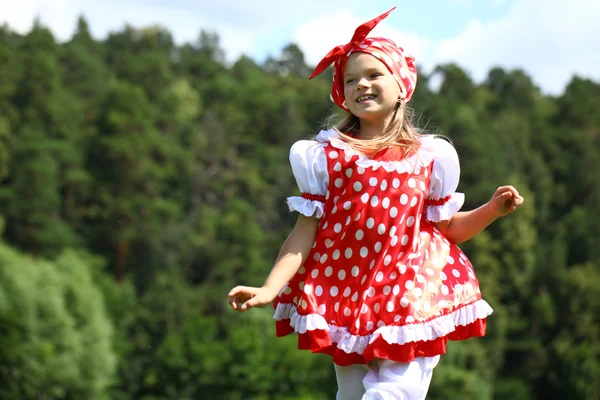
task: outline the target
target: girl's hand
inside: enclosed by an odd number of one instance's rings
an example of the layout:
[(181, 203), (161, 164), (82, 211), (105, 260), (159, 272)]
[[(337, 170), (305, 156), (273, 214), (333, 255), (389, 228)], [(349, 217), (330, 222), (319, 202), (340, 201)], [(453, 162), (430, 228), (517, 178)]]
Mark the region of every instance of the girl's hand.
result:
[(230, 291), (228, 295), (229, 297), (229, 303), (233, 310), (243, 312), (254, 307), (264, 307), (273, 301), (276, 295), (270, 289), (263, 287), (259, 288), (255, 287), (237, 286)]
[(488, 204), (494, 214), (499, 217), (505, 216), (523, 204), (524, 198), (520, 196), (518, 191), (512, 186), (500, 186), (495, 192)]

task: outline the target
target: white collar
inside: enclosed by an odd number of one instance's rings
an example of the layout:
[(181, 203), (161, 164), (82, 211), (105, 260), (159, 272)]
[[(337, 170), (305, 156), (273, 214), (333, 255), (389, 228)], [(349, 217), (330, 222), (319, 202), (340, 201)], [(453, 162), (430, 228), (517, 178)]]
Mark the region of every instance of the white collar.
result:
[(334, 147), (344, 151), (346, 155), (353, 156), (358, 156), (357, 165), (365, 169), (370, 168), (375, 170), (380, 167), (384, 168), (387, 172), (394, 172), (403, 173), (410, 172), (419, 173), (420, 168), (427, 167), (433, 161), (436, 148), (435, 137), (431, 135), (426, 135), (420, 136), (421, 145), (418, 151), (413, 155), (400, 161), (380, 161), (371, 159), (351, 146), (343, 140), (335, 129), (329, 129), (320, 131), (316, 138), (317, 142), (324, 143), (328, 142)]

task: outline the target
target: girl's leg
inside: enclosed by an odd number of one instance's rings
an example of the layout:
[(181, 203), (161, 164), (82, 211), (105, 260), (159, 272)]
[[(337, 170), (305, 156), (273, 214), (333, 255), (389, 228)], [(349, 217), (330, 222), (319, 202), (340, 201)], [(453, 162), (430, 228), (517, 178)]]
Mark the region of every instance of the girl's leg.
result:
[(338, 391), (336, 396), (336, 400), (361, 400), (365, 392), (365, 388), (363, 384), (363, 380), (367, 374), (368, 370), (368, 366), (359, 364), (347, 366), (340, 366), (334, 363), (334, 367), (338, 386)]
[(420, 357), (409, 363), (400, 363), (387, 360), (382, 360), (378, 369), (372, 368), (362, 382), (366, 390), (362, 400), (424, 400), (430, 385), (433, 370), (439, 361), (440, 356), (433, 357)]

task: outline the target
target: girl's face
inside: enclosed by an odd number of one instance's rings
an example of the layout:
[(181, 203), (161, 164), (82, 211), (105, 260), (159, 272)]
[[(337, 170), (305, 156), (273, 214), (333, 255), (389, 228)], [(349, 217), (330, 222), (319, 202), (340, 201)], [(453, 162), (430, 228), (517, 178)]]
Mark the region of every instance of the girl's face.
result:
[(393, 109), (401, 95), (399, 85), (385, 65), (371, 54), (358, 52), (350, 55), (345, 65), (344, 78), (344, 91), (346, 107), (358, 118), (373, 123), (383, 124), (386, 118)]

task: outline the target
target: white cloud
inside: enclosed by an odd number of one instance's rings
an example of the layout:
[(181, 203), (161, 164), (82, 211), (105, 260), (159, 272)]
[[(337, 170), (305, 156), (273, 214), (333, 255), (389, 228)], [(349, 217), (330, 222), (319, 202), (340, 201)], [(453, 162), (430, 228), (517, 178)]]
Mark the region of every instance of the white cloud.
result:
[[(137, 0), (122, 1), (116, 0), (106, 0), (101, 2), (80, 0), (9, 0), (7, 4), (3, 4), (0, 22), (5, 22), (15, 31), (24, 34), (31, 29), (34, 18), (38, 17), (42, 24), (49, 27), (59, 41), (68, 40), (73, 33), (78, 17), (83, 14), (90, 26), (90, 30), (94, 37), (104, 39), (108, 33), (120, 30), (127, 24), (137, 27), (152, 25), (164, 26), (170, 31), (176, 43), (193, 42), (198, 38), (201, 29), (218, 32), (222, 47), (226, 49), (229, 58), (236, 58), (242, 53), (249, 53), (254, 36), (248, 34), (248, 29), (256, 28), (230, 23), (231, 19), (217, 19), (203, 8), (188, 9), (181, 4), (152, 4), (151, 1)], [(236, 16), (237, 11), (230, 14)]]
[[(255, 0), (251, 1), (227, 0), (172, 0), (168, 2), (160, 0), (105, 0), (101, 1), (79, 0), (0, 0), (0, 24), (7, 23), (14, 31), (25, 34), (32, 28), (34, 18), (39, 17), (42, 24), (49, 27), (58, 40), (63, 41), (68, 40), (73, 33), (77, 18), (82, 14), (88, 22), (92, 35), (99, 39), (105, 38), (109, 32), (119, 31), (126, 23), (135, 27), (158, 25), (166, 27), (172, 34), (176, 43), (193, 42), (198, 38), (200, 29), (218, 33), (222, 46), (226, 51), (229, 60), (235, 60), (242, 54), (250, 55), (257, 42), (279, 28), (292, 25), (299, 17), (314, 15), (314, 9), (324, 9), (321, 0), (308, 0), (290, 3), (276, 0)], [(339, 7), (343, 4), (352, 5), (359, 0), (332, 0), (325, 4), (326, 8)]]
[[(328, 14), (312, 20), (298, 28), (294, 37), (294, 42), (302, 48), (308, 65), (316, 65), (333, 47), (347, 43), (351, 40), (355, 30), (358, 26), (367, 21), (364, 17), (360, 18), (347, 11), (342, 11)], [(386, 37), (391, 39), (410, 53), (419, 59), (426, 53), (430, 45), (430, 41), (420, 36), (399, 31), (388, 24), (384, 20), (374, 28), (368, 37)]]
[(487, 22), (473, 20), (454, 38), (440, 42), (427, 61), (428, 66), (448, 62), (456, 62), (471, 73), (472, 77), (478, 81), (483, 80), (492, 66), (499, 66), (505, 68), (522, 68), (546, 94), (560, 94), (572, 76), (576, 74), (600, 80), (600, 23), (600, 2), (593, 0), (548, 1), (540, 0), (517, 0), (512, 5), (509, 12), (505, 17)]
[[(492, 4), (492, 5), (499, 6), (504, 4), (510, 0), (478, 0), (478, 2), (486, 2), (486, 1)], [(460, 5), (469, 5), (475, 2), (472, 0), (449, 0), (453, 3)]]

